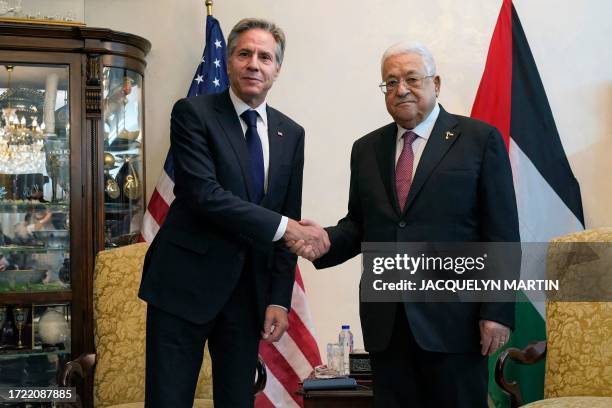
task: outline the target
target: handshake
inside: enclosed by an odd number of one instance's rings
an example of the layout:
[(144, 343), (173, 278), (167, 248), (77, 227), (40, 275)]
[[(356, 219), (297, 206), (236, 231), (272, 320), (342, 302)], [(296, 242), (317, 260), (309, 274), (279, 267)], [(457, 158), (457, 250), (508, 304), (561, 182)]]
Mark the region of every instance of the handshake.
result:
[(313, 261), (324, 255), (329, 251), (330, 245), (328, 234), (323, 228), (313, 221), (307, 220), (296, 221), (292, 219), (289, 219), (285, 233), (283, 237), (288, 248), (295, 254), (311, 261)]

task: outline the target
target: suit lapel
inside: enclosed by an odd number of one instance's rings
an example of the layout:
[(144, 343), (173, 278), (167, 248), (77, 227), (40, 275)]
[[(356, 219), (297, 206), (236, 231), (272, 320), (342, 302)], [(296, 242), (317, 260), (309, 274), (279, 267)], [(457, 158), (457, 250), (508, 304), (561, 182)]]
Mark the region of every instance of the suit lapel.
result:
[(450, 132), (457, 124), (457, 120), (440, 106), (440, 112), (418, 164), (409, 192), (404, 210), (404, 214), (408, 211), (427, 179), (443, 157), (461, 134), (457, 131), (452, 132), (452, 136), (447, 138), (447, 132)]
[(250, 158), (248, 149), (241, 125), (234, 107), (229, 96), (229, 90), (217, 95), (218, 101), (215, 106), (218, 113), (217, 118), (231, 145), (238, 159), (239, 164), (241, 168), (249, 201), (254, 196), (252, 181), (250, 175)]
[(379, 169), (383, 184), (389, 200), (397, 214), (400, 214), (395, 185), (395, 155), (397, 128), (397, 124), (393, 123), (384, 127), (381, 131), (381, 136), (375, 145), (376, 156)]
[(268, 134), (269, 150), (269, 159), (267, 185), (267, 191), (261, 204), (265, 207), (269, 197), (274, 193), (273, 188), (274, 185), (279, 173), (279, 169), (284, 148), (282, 127), (282, 121), (276, 111), (268, 106), (267, 109)]

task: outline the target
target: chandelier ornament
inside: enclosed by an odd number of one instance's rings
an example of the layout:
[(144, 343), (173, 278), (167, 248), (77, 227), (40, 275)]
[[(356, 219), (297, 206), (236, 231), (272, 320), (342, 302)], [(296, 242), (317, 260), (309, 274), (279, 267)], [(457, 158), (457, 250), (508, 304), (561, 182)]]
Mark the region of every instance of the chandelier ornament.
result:
[[(0, 126), (0, 173), (9, 174), (20, 174), (36, 172), (45, 161), (44, 142), (44, 136), (45, 123), (38, 125), (38, 120), (36, 115), (32, 116), (29, 126), (25, 115), (18, 117), (18, 109), (12, 106), (10, 98), (12, 92), (11, 83), (14, 66), (8, 65), (6, 67), (8, 74), (8, 107), (2, 109), (2, 126)], [(36, 107), (32, 107), (33, 113), (37, 112)]]

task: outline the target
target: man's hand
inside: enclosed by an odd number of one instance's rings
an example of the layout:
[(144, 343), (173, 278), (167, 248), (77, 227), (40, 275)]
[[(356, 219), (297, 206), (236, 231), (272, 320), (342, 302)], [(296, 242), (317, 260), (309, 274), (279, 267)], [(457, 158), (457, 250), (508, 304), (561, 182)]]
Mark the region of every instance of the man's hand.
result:
[(507, 343), (510, 333), (510, 329), (503, 325), (494, 321), (484, 320), (480, 320), (479, 323), (481, 342), (480, 340), (481, 348), (481, 355), (491, 355), (496, 351)]
[(275, 342), (279, 340), (288, 327), (288, 322), (287, 311), (280, 307), (269, 305), (266, 310), (263, 330), (261, 334), (263, 340), (267, 342)]
[(309, 220), (303, 220), (298, 223), (290, 219), (288, 223), (284, 238), (287, 246), (291, 249), (292, 252), (311, 261), (320, 257), (327, 253), (330, 247), (330, 241), (327, 233), (323, 228), (313, 221)]

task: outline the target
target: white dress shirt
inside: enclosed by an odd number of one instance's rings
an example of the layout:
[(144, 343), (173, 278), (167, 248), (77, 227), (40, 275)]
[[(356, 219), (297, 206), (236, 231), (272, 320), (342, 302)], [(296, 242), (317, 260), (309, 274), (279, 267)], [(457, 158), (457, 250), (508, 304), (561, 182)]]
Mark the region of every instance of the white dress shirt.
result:
[[(229, 94), (242, 128), (243, 134), (246, 139), (246, 131), (248, 126), (246, 122), (239, 116), (244, 112), (250, 109), (254, 110), (258, 113), (257, 122), (257, 130), (261, 143), (263, 153), (264, 169), (264, 192), (267, 192), (268, 182), (269, 158), (269, 147), (266, 102), (266, 100), (256, 108), (252, 108), (237, 96), (230, 87)], [(288, 218), (286, 216), (282, 216), (280, 223), (273, 238), (273, 242), (280, 240), (283, 236), (286, 230), (288, 222)]]
[(404, 145), (403, 137), (402, 137), (407, 130), (411, 130), (418, 136), (412, 144), (412, 148), (414, 155), (414, 159), (412, 173), (413, 178), (418, 164), (423, 152), (440, 112), (440, 108), (437, 102), (429, 115), (413, 129), (405, 129), (399, 125), (397, 125), (398, 129), (396, 137), (396, 141), (395, 164), (397, 164)]

